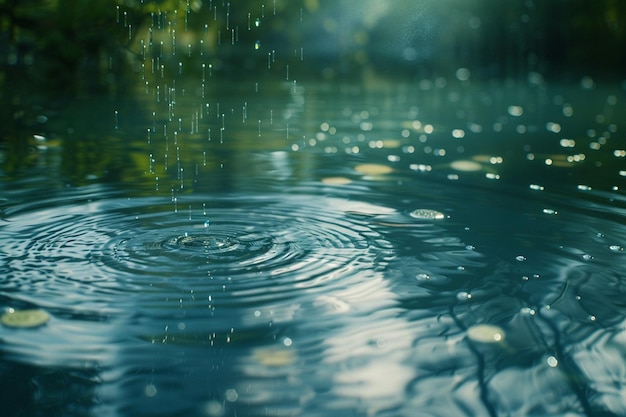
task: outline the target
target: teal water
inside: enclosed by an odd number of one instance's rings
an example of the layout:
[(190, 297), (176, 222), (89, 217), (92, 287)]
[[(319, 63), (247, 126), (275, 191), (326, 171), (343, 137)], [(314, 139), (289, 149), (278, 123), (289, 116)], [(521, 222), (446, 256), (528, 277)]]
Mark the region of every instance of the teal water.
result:
[[(617, 416), (626, 414), (624, 275), (626, 188), (625, 95), (624, 82), (586, 77), (574, 82), (546, 79), (535, 71), (513, 79), (481, 79), (462, 66), (440, 76), (399, 77), (374, 73), (345, 80), (303, 75), (300, 53), (265, 50), (231, 69), (228, 48), (201, 55), (195, 42), (188, 58), (171, 57), (172, 34), (153, 21), (154, 40), (139, 29), (130, 49), (135, 54), (113, 94), (92, 93), (73, 98), (45, 97), (29, 110), (29, 120), (10, 131), (24, 141), (7, 141), (0, 150), (0, 311), (43, 309), (51, 319), (39, 327), (0, 326), (0, 393), (7, 416), (293, 416)], [(178, 45), (185, 39), (180, 19)]]
[[(130, 120), (122, 110), (117, 130), (110, 119), (99, 126), (104, 138), (62, 138), (62, 145), (36, 149), (33, 162), (2, 182), (2, 304), (5, 309), (43, 308), (52, 318), (38, 329), (2, 328), (3, 392), (21, 400), (12, 407), (13, 415), (138, 415), (414, 415), (417, 409), (423, 415), (620, 415), (624, 410), (622, 390), (624, 213), (621, 126), (616, 116), (623, 110), (623, 92), (608, 94), (601, 89), (450, 85), (424, 90), (424, 85), (345, 86), (346, 93), (311, 84), (294, 92), (291, 85), (280, 85), (272, 95), (255, 97), (255, 104), (267, 102), (277, 116), (258, 132), (258, 123), (243, 122), (234, 106), (223, 140), (181, 130), (177, 134), (179, 157), (165, 166), (165, 135), (158, 130), (147, 139), (152, 120)], [(68, 165), (66, 148), (91, 145), (114, 165), (114, 157), (129, 161), (124, 175), (117, 179), (97, 165)], [(475, 339), (471, 329), (487, 331), (487, 341)], [(187, 97), (176, 105), (192, 107), (196, 97)], [(577, 116), (565, 116), (564, 101)], [(107, 138), (121, 138), (106, 147)], [(422, 216), (426, 209), (440, 214)]]

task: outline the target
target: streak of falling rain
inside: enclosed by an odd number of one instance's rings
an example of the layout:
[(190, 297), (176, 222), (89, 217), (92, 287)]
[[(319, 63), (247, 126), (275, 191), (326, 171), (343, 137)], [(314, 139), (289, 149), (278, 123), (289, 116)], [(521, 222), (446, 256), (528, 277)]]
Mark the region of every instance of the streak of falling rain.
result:
[(176, 32), (173, 28), (172, 33), (172, 56), (175, 56), (176, 54)]
[(226, 30), (230, 30), (230, 3), (227, 3), (226, 8), (227, 6), (226, 15)]

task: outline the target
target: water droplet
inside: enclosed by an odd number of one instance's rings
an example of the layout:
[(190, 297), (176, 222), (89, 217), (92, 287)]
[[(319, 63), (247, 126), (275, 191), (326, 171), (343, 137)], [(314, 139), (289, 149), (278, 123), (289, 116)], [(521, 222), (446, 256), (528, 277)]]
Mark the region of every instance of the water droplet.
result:
[(521, 255), (519, 255), (515, 257), (516, 260), (521, 262), (526, 261), (526, 257)]
[(238, 398), (238, 394), (236, 390), (234, 389), (227, 389), (225, 393), (225, 397), (226, 401), (230, 402), (234, 402), (237, 401)]
[(554, 368), (558, 366), (558, 360), (553, 356), (549, 356), (547, 359), (547, 363), (550, 367)]
[(584, 89), (588, 90), (593, 88), (594, 86), (594, 82), (592, 78), (588, 76), (586, 76), (581, 79), (581, 87)]
[(465, 135), (465, 131), (462, 129), (453, 129), (452, 132), (452, 136), (455, 138), (459, 139), (464, 137)]
[(410, 213), (410, 216), (417, 219), (432, 220), (440, 220), (445, 218), (445, 215), (439, 211), (427, 209), (416, 209)]
[(515, 117), (518, 117), (523, 115), (523, 109), (521, 106), (515, 105), (510, 105), (507, 109), (508, 114)]
[(144, 390), (146, 396), (150, 397), (154, 397), (157, 393), (157, 390), (155, 386), (156, 385), (150, 384), (146, 386)]
[(204, 405), (203, 408), (207, 416), (222, 416), (224, 413), (224, 408), (221, 402), (213, 400), (211, 400)]
[(466, 301), (472, 298), (472, 294), (464, 291), (462, 291), (458, 293), (456, 297), (458, 301)]
[(208, 220), (206, 220), (203, 225), (204, 225), (205, 228), (208, 228), (210, 224), (210, 221)]
[(470, 70), (467, 68), (461, 67), (456, 70), (455, 74), (456, 78), (460, 81), (465, 81), (469, 80), (470, 76)]

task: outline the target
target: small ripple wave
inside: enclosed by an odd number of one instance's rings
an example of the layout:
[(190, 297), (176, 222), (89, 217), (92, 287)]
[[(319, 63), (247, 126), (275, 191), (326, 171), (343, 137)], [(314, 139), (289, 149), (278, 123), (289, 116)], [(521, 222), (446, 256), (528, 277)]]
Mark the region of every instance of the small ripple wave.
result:
[[(5, 292), (31, 294), (33, 299), (65, 306), (68, 301), (97, 308), (106, 305), (110, 308), (110, 297), (122, 293), (158, 293), (163, 297), (189, 291), (228, 291), (237, 302), (247, 303), (280, 297), (298, 297), (303, 288), (313, 289), (342, 284), (342, 280), (365, 270), (380, 268), (391, 247), (361, 217), (345, 215), (354, 208), (348, 201), (316, 196), (282, 196), (187, 197), (175, 206), (168, 198), (109, 199), (85, 202), (69, 201), (62, 205), (12, 214), (4, 230), (11, 239), (2, 249), (5, 261), (1, 267), (6, 278)], [(376, 214), (377, 207), (361, 207), (365, 214)]]

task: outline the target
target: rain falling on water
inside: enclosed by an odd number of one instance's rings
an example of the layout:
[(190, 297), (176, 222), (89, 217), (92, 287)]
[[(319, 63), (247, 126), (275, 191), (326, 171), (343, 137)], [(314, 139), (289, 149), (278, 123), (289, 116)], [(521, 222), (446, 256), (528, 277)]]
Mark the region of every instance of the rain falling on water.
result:
[[(32, 107), (35, 118), (11, 110), (33, 145), (21, 170), (11, 171), (12, 156), (2, 148), (2, 174), (11, 180), (0, 183), (2, 307), (3, 355), (8, 371), (22, 379), (13, 387), (38, 387), (21, 398), (40, 398), (23, 409), (41, 411), (51, 403), (59, 415), (355, 415), (359, 416), (436, 415), (623, 415), (626, 411), (621, 352), (624, 348), (623, 275), (625, 198), (624, 81), (595, 67), (574, 67), (576, 55), (560, 48), (571, 21), (543, 2), (517, 1), (486, 7), (484, 2), (425, 1), (347, 1), (143, 1), (111, 5), (93, 22), (107, 26), (113, 49), (102, 49), (90, 68), (102, 68), (107, 94), (82, 89), (63, 112), (56, 101)], [(602, 13), (611, 33), (619, 34), (618, 5)]]

